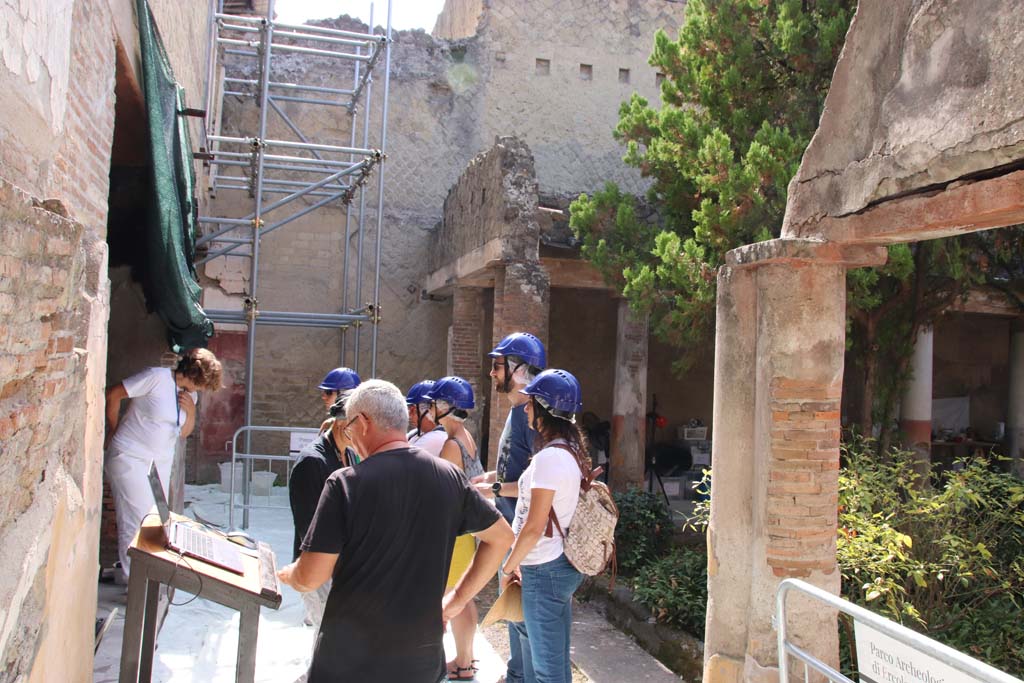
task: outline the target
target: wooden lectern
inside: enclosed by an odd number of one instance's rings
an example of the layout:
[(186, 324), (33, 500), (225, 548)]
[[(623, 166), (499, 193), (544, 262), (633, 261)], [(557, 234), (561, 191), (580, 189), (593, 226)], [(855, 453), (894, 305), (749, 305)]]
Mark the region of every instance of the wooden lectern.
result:
[(139, 531), (128, 550), (131, 563), (119, 679), (120, 683), (147, 682), (151, 680), (153, 656), (156, 640), (159, 589), (161, 585), (167, 585), (240, 611), (238, 651), (236, 662), (236, 683), (251, 683), (254, 679), (259, 613), (261, 605), (277, 609), (282, 601), (270, 546), (262, 542), (258, 545), (258, 557), (243, 553), (244, 575), (239, 575), (191, 557), (184, 558), (166, 548), (163, 529), (158, 515), (153, 514), (146, 517)]

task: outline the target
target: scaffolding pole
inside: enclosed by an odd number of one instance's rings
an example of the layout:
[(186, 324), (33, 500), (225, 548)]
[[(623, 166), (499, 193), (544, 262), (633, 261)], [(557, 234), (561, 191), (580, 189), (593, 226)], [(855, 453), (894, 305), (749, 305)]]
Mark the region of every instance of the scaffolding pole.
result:
[[(253, 202), (246, 215), (200, 216), (199, 266), (221, 258), (249, 258), (249, 284), (242, 309), (206, 311), (214, 323), (246, 325), (245, 427), (253, 426), (257, 326), (272, 326), (340, 330), (340, 359), (346, 363), (350, 327), (352, 334), (352, 366), (359, 369), (361, 331), (370, 324), (370, 375), (376, 375), (377, 327), (380, 320), (380, 277), (382, 242), (385, 152), (392, 39), (390, 0), (387, 9), (387, 24), (383, 33), (374, 32), (372, 2), (367, 33), (314, 26), (274, 22), (276, 0), (269, 0), (266, 17), (244, 16), (224, 13), (222, 0), (209, 0), (211, 8), (209, 28), (206, 101), (208, 116), (201, 156), (208, 163), (210, 195), (218, 191), (245, 192)], [(344, 207), (345, 217), (341, 242), (342, 293), (340, 313), (260, 309), (260, 265), (262, 237), (328, 205)], [(282, 103), (311, 107), (344, 107), (350, 120), (348, 145), (315, 140), (304, 134), (294, 113), (285, 112)], [(335, 70), (351, 68), (351, 86), (326, 82), (305, 82), (291, 70), (274, 72), (275, 58), (287, 55), (307, 55)], [(366, 219), (365, 183), (377, 172), (376, 239), (373, 267), (373, 301), (362, 302)], [(250, 99), (259, 108), (257, 129), (223, 135), (222, 119), (226, 97)], [(382, 61), (384, 70), (379, 146), (370, 147), (373, 75)], [(276, 115), (295, 139), (268, 136), (270, 111)], [(349, 248), (355, 237), (355, 278), (351, 277)], [(242, 494), (248, 500), (249, 484), (247, 471)], [(252, 445), (247, 430), (244, 449), (250, 454)], [(357, 130), (362, 123), (362, 146), (357, 146)], [(249, 524), (247, 506), (242, 517), (243, 528)], [(354, 280), (354, 297), (350, 296), (350, 280)], [(358, 215), (353, 218), (358, 194)]]

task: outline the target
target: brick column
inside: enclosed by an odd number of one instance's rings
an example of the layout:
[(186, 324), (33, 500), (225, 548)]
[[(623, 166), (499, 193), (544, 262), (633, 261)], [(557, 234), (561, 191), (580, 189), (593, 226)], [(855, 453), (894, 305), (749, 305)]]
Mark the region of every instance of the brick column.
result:
[[(547, 346), (549, 325), (549, 300), (550, 282), (548, 274), (540, 264), (535, 262), (518, 262), (506, 264), (495, 273), (494, 308), (492, 338), (492, 347), (511, 332), (528, 332), (535, 335)], [(489, 433), (491, 454), (495, 451), (510, 407), (509, 401), (492, 387)]]
[(484, 365), (483, 360), (485, 354), (489, 349), (482, 349), (483, 330), (482, 326), (484, 317), (483, 304), (483, 292), (480, 288), (462, 287), (455, 287), (453, 297), (453, 321), (448, 350), (447, 374), (460, 376), (469, 381), (472, 386), (477, 406), (466, 422), (471, 432), (479, 442), (481, 435), (481, 419), (488, 396), (480, 389), (485, 388), (489, 389), (489, 385), (481, 385)]
[(632, 486), (641, 487), (644, 481), (645, 445), (645, 426), (648, 353), (648, 316), (638, 316), (633, 313), (625, 300), (619, 300), (616, 359), (611, 430), (610, 479), (613, 490), (622, 491)]
[[(772, 623), (777, 585), (786, 577), (798, 577), (836, 594), (841, 586), (835, 558), (840, 428), (839, 418), (845, 344), (845, 274), (848, 266), (884, 261), (884, 251), (872, 248), (847, 248), (798, 240), (775, 240), (733, 251), (719, 274), (713, 427), (711, 518), (708, 533), (708, 606), (705, 639), (705, 683), (778, 680), (776, 638)], [(802, 648), (835, 667), (839, 661), (835, 613), (800, 599), (789, 601), (789, 633)]]

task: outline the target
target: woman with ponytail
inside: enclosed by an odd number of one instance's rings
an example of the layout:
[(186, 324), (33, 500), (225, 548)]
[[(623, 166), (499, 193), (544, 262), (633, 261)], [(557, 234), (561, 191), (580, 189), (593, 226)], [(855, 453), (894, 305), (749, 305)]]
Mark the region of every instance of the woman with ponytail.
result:
[(581, 478), (589, 471), (590, 463), (585, 437), (574, 419), (582, 407), (580, 385), (571, 373), (556, 368), (542, 372), (520, 392), (530, 397), (524, 408), (540, 448), (518, 481), (518, 498), (513, 526), (516, 539), (502, 569), (502, 590), (514, 581), (521, 583), (524, 621), (514, 629), (522, 647), (526, 683), (571, 683), (570, 638), (572, 596), (584, 577), (565, 557), (562, 535), (552, 529), (554, 517), (561, 529), (569, 529), (579, 499)]

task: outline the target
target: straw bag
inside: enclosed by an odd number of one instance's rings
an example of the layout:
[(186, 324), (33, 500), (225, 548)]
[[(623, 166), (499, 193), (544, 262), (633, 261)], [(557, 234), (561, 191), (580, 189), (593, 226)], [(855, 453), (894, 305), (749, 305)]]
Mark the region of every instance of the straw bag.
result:
[[(607, 484), (595, 480), (604, 470), (599, 466), (581, 479), (579, 499), (569, 529), (563, 533), (552, 506), (545, 536), (552, 537), (552, 527), (556, 528), (564, 541), (564, 553), (571, 564), (584, 575), (592, 576), (600, 574), (611, 564), (614, 582), (615, 566), (615, 550), (614, 531), (620, 514)], [(570, 449), (560, 444), (554, 445), (572, 453)]]

